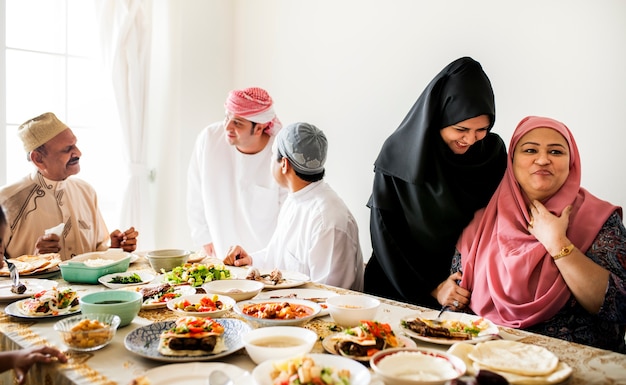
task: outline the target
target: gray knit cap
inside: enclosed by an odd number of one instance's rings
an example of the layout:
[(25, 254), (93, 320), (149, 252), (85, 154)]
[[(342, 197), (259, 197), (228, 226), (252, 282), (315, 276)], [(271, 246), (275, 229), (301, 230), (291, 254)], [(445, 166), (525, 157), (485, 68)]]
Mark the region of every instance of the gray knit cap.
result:
[(313, 125), (308, 123), (299, 122), (291, 124), (284, 128), (277, 134), (276, 141), (278, 152), (282, 155), (288, 158), (294, 169), (299, 172), (306, 175), (313, 175), (323, 172), (327, 154), (327, 139), (323, 132)]

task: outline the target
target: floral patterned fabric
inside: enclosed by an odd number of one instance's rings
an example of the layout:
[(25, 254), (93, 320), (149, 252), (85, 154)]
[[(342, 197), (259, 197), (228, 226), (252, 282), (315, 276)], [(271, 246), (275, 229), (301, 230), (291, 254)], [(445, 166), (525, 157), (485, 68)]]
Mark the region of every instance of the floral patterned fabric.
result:
[[(550, 319), (525, 329), (529, 331), (553, 337), (622, 353), (626, 353), (625, 333), (626, 329), (626, 228), (617, 212), (612, 214), (604, 225), (591, 246), (585, 254), (599, 265), (607, 269), (611, 273), (604, 302), (598, 314), (591, 314), (584, 309), (573, 296), (563, 308), (554, 316)], [(451, 273), (461, 271), (461, 255), (457, 250), (452, 262)]]

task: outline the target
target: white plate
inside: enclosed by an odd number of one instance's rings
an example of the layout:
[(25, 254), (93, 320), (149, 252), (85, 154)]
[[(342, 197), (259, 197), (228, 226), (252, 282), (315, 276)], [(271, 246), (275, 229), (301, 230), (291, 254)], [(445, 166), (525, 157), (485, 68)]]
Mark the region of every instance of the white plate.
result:
[(187, 261), (189, 263), (198, 263), (205, 259), (207, 257), (205, 254), (201, 253), (191, 253)]
[(139, 259), (139, 255), (132, 253), (131, 252), (131, 257), (129, 263), (134, 263)]
[(44, 279), (36, 279), (27, 278), (23, 279), (20, 279), (20, 282), (26, 285), (27, 289), (24, 293), (18, 294), (11, 292), (12, 285), (11, 281), (7, 280), (0, 281), (0, 301), (5, 301), (14, 300), (31, 297), (33, 295), (43, 290), (51, 289), (57, 286), (58, 282), (50, 280)]
[[(168, 301), (167, 308), (182, 316), (208, 317), (215, 318), (219, 318), (234, 307), (236, 303), (236, 301), (228, 296), (215, 294), (195, 294), (191, 295), (187, 295)], [(185, 311), (174, 307), (179, 302), (187, 300), (192, 304), (198, 304), (203, 297), (213, 298), (212, 297), (217, 295), (217, 300), (221, 301), (223, 305), (223, 308), (215, 311), (197, 312)]]
[[(156, 276), (148, 272), (138, 271), (125, 271), (127, 272), (114, 273), (101, 276), (98, 280), (101, 284), (112, 289), (116, 289), (146, 284), (151, 282)], [(130, 283), (126, 284), (116, 283), (112, 283), (108, 282), (115, 277), (121, 277), (131, 276), (134, 274), (138, 274), (141, 278), (141, 282), (137, 283)]]
[[(310, 281), (310, 277), (304, 274), (297, 272), (281, 271), (283, 279), (282, 281), (276, 284), (270, 281), (266, 280), (259, 280), (265, 285), (265, 289), (283, 289), (295, 287), (300, 286)], [(269, 274), (272, 270), (260, 270), (261, 275)]]
[[(371, 375), (367, 367), (356, 361), (345, 357), (327, 354), (313, 354), (306, 354), (313, 359), (316, 365), (324, 367), (330, 367), (336, 370), (347, 369), (350, 371), (350, 385), (369, 385), (371, 380)], [(274, 361), (268, 360), (260, 364), (253, 370), (252, 375), (258, 385), (272, 385), (273, 383), (270, 374), (273, 370)], [(280, 360), (277, 362), (282, 362), (285, 360)]]
[[(321, 310), (321, 306), (314, 302), (301, 299), (292, 299), (286, 300), (282, 299), (254, 299), (250, 300), (236, 302), (235, 311), (247, 321), (262, 326), (302, 326), (317, 316)], [(297, 318), (258, 318), (252, 315), (244, 314), (244, 308), (251, 306), (257, 306), (268, 303), (279, 304), (286, 302), (292, 305), (299, 305), (308, 307), (312, 310), (311, 314)]]
[[(192, 287), (188, 285), (183, 285), (175, 287), (175, 293), (180, 294), (177, 298), (188, 295), (192, 295), (196, 293), (196, 288)], [(147, 310), (161, 308), (166, 307), (168, 301), (164, 302), (146, 302), (142, 303), (142, 309)], [(146, 286), (133, 288), (137, 291), (141, 290), (141, 288), (145, 288)]]
[(423, 312), (402, 318), (399, 327), (403, 332), (413, 338), (426, 342), (444, 345), (451, 345), (458, 342), (476, 343), (489, 340), (500, 333), (497, 326), (490, 321), (481, 317), (465, 313), (453, 312), (444, 312), (441, 317), (442, 320), (449, 319), (454, 320), (458, 320), (465, 323), (470, 323), (478, 319), (482, 318), (487, 322), (488, 326), (486, 329), (479, 333), (479, 335), (469, 340), (464, 340), (433, 337), (422, 336), (406, 328), (402, 325), (402, 321), (416, 318), (431, 319), (436, 319), (439, 311), (435, 310)]
[(234, 385), (254, 385), (254, 381), (250, 373), (234, 365), (218, 362), (195, 362), (191, 363), (169, 364), (157, 367), (147, 371), (144, 376), (149, 380), (151, 385), (207, 385), (207, 379), (210, 373), (216, 370), (220, 370), (226, 373), (233, 379)]
[(181, 362), (204, 361), (212, 360), (229, 355), (239, 350), (244, 346), (241, 337), (243, 334), (248, 332), (252, 329), (248, 324), (240, 320), (236, 319), (221, 318), (215, 321), (224, 326), (224, 333), (223, 338), (228, 350), (215, 354), (209, 354), (198, 356), (166, 356), (159, 353), (158, 348), (161, 333), (173, 327), (176, 321), (168, 321), (156, 322), (136, 329), (127, 334), (124, 341), (126, 349), (143, 357), (159, 361), (170, 362)]
[(80, 306), (76, 306), (71, 310), (69, 312), (57, 315), (28, 315), (24, 314), (19, 310), (19, 306), (21, 302), (28, 299), (23, 299), (21, 300), (7, 305), (4, 311), (7, 315), (9, 315), (20, 318), (35, 319), (43, 319), (56, 318), (63, 317), (75, 314), (80, 312)]
[(256, 299), (292, 298), (303, 299), (307, 300), (316, 299), (314, 302), (316, 302), (320, 305), (322, 309), (318, 316), (319, 317), (324, 316), (329, 314), (328, 309), (324, 300), (330, 297), (340, 295), (337, 293), (329, 290), (319, 289), (300, 289), (297, 288), (293, 289), (279, 289), (266, 292), (262, 292), (257, 295)]
[[(332, 339), (335, 335), (342, 334), (340, 333), (336, 333), (326, 337), (322, 341), (322, 345), (326, 351), (332, 354), (337, 355), (343, 356), (335, 349), (334, 342)], [(418, 346), (414, 341), (407, 337), (401, 336), (396, 336), (400, 344), (396, 347), (411, 348), (415, 348)], [(371, 356), (355, 357), (350, 356), (349, 358), (356, 360), (356, 361), (369, 362)]]

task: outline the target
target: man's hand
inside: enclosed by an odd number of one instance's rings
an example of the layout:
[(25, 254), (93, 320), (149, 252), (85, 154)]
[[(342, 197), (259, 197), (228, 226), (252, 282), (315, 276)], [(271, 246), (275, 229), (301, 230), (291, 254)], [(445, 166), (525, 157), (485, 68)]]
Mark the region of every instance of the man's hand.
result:
[(247, 254), (247, 253), (241, 246), (237, 245), (230, 247), (226, 257), (224, 258), (223, 262), (225, 265), (240, 266), (248, 265), (252, 265), (253, 262), (251, 256)]
[(34, 255), (44, 254), (49, 253), (57, 253), (61, 250), (60, 245), (60, 237), (57, 235), (52, 233), (41, 236), (37, 239), (34, 251)]
[(111, 248), (121, 248), (127, 252), (132, 252), (136, 250), (137, 245), (137, 241), (138, 231), (136, 231), (134, 227), (131, 227), (123, 233), (117, 229), (112, 232), (110, 236), (111, 240)]

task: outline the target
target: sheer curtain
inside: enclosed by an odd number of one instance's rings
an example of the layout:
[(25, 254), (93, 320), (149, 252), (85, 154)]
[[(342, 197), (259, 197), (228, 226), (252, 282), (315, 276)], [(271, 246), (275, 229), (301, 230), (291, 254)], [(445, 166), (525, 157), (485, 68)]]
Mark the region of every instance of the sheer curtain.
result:
[(149, 201), (150, 194), (148, 188), (150, 176), (147, 160), (147, 136), (148, 130), (146, 113), (148, 104), (151, 44), (151, 0), (95, 0), (105, 65), (110, 72), (122, 130), (125, 162), (128, 168), (128, 179), (123, 197), (120, 219), (120, 231), (134, 225), (140, 233), (138, 240), (138, 250), (154, 248), (153, 224)]

